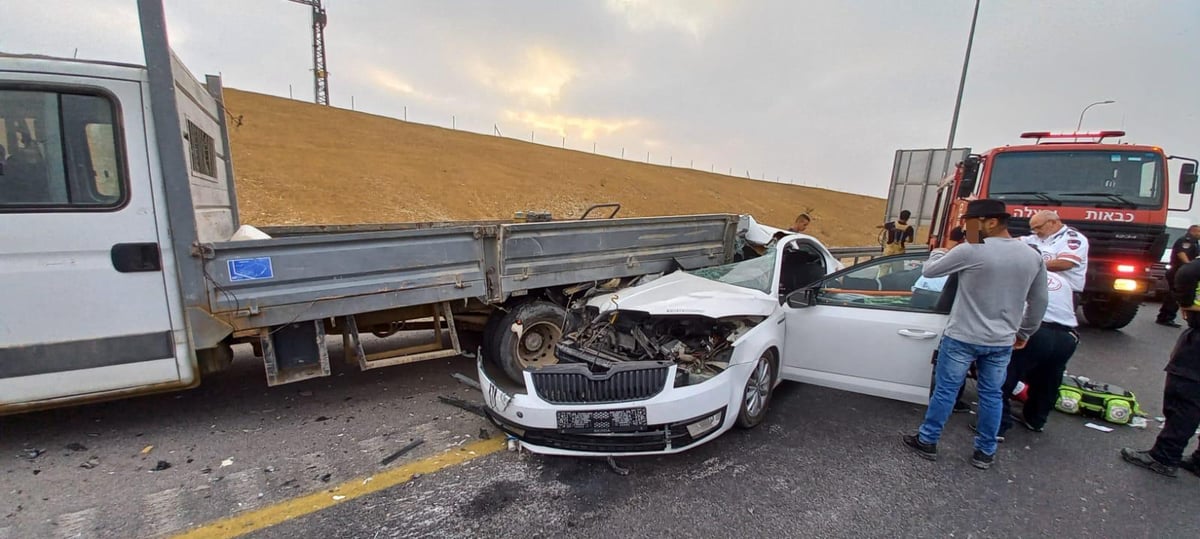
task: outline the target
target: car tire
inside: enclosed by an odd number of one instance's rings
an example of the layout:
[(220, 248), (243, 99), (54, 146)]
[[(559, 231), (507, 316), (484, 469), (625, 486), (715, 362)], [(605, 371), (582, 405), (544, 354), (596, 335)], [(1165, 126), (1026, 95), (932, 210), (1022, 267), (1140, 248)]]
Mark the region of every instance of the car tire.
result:
[(1119, 299), (1112, 301), (1101, 303), (1090, 302), (1083, 305), (1080, 309), (1087, 324), (1098, 329), (1115, 330), (1125, 327), (1135, 319), (1140, 302)]
[[(489, 320), (490, 330), (484, 336), (486, 350), (492, 361), (499, 365), (511, 379), (519, 384), (524, 384), (523, 372), (526, 368), (557, 363), (555, 348), (560, 339), (576, 325), (575, 319), (560, 305), (544, 300), (531, 300), (514, 305), (494, 321)], [(519, 321), (523, 329), (520, 336), (511, 329)]]
[(743, 390), (737, 424), (741, 428), (747, 429), (755, 427), (765, 419), (773, 391), (776, 371), (774, 357), (771, 351), (765, 351), (756, 362)]

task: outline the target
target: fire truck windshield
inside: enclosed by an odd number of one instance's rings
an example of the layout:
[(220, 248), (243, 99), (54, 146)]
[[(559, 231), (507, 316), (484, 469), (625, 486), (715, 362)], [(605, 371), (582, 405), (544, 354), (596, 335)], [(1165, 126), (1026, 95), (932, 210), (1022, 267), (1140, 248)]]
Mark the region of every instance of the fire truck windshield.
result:
[(988, 176), (988, 197), (1012, 202), (1043, 203), (1049, 199), (1058, 204), (1081, 206), (1144, 208), (1161, 208), (1164, 190), (1162, 157), (1155, 152), (1097, 150), (1001, 152), (993, 158)]

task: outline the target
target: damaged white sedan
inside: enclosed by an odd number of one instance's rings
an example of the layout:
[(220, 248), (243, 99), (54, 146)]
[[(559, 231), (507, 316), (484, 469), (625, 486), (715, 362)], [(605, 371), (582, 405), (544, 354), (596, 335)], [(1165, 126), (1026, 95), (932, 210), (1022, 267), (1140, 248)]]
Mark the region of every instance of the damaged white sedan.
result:
[(925, 255), (903, 255), (880, 258), (846, 269), (814, 237), (791, 234), (761, 256), (733, 264), (690, 271), (678, 271), (637, 286), (591, 299), (579, 327), (569, 329), (555, 349), (555, 363), (527, 367), (518, 383), (480, 357), (479, 376), (491, 421), (531, 451), (546, 454), (588, 456), (674, 454), (712, 440), (734, 426), (752, 428), (765, 419), (773, 390), (783, 380), (793, 380), (923, 404), (927, 401), (933, 353), (946, 321), (944, 301), (938, 301), (942, 284), (919, 278)]

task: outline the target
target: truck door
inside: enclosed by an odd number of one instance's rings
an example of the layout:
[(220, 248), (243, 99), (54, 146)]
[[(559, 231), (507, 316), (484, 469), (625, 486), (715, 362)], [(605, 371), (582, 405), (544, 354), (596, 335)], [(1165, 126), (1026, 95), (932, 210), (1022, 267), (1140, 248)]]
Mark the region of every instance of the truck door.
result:
[(134, 80), (7, 72), (0, 66), (0, 199), (0, 395), (0, 407), (164, 383), (179, 383), (176, 338), (173, 334), (162, 255), (151, 182), (151, 160), (146, 148), (141, 84)]

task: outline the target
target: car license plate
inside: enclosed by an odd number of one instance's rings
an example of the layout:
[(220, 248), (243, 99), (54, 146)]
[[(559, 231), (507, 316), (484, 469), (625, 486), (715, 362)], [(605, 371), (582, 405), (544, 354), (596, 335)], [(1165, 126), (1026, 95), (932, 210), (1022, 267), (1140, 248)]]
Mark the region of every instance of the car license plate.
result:
[(575, 433), (603, 433), (626, 432), (641, 430), (647, 426), (647, 420), (646, 407), (609, 410), (581, 411), (557, 411), (557, 426), (560, 431)]

